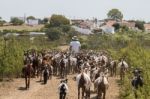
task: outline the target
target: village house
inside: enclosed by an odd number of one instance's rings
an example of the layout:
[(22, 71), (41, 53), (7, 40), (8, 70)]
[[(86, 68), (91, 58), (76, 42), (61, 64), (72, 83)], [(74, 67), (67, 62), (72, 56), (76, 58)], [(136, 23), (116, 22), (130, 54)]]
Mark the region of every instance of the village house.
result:
[(79, 25), (81, 22), (85, 22), (84, 21), (83, 19), (71, 19), (70, 21), (71, 25)]
[(39, 24), (39, 20), (37, 19), (28, 19), (26, 22), (26, 24), (30, 26), (34, 26)]
[(136, 28), (135, 25), (136, 24), (135, 21), (128, 21), (122, 20), (124, 21), (120, 22), (120, 25), (125, 26), (126, 26), (130, 29), (135, 29)]
[(101, 24), (100, 28), (102, 31), (102, 33), (109, 33), (114, 34), (115, 32), (115, 28), (112, 26), (116, 23), (118, 23), (114, 20), (110, 19), (105, 19), (107, 20), (104, 20), (103, 24)]
[(150, 32), (150, 23), (146, 23), (148, 24), (144, 24), (145, 30), (146, 32)]

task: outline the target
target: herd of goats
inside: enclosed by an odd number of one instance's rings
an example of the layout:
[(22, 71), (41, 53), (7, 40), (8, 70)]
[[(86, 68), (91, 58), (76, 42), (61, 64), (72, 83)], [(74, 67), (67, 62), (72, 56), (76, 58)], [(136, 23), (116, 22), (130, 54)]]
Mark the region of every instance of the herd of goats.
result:
[[(59, 94), (60, 98), (58, 99), (66, 99), (66, 95), (68, 90), (67, 81), (67, 75), (70, 74), (76, 74), (75, 80), (76, 80), (78, 87), (78, 99), (82, 96), (82, 99), (90, 99), (90, 90), (92, 83), (94, 86), (94, 91), (97, 95), (97, 99), (105, 99), (106, 92), (109, 86), (109, 76), (116, 76), (118, 70), (118, 74), (120, 75), (120, 79), (122, 82), (124, 78), (126, 73), (127, 72), (129, 67), (127, 62), (126, 62), (124, 58), (122, 58), (118, 60), (113, 60), (106, 51), (101, 51), (97, 52), (91, 51), (82, 51), (78, 54), (73, 55), (66, 51), (67, 52), (55, 51), (44, 51), (38, 52), (34, 50), (29, 50), (24, 52), (24, 66), (22, 70), (23, 75), (24, 74), (26, 85), (26, 89), (29, 89), (30, 85), (30, 78), (33, 77), (39, 77), (41, 82), (42, 81), (45, 85), (46, 84), (48, 79), (52, 79), (52, 76), (58, 76), (63, 79), (60, 84), (59, 87)], [(138, 86), (142, 86), (143, 84), (143, 80), (141, 74), (142, 71), (137, 68), (133, 70), (133, 74), (134, 76), (132, 81), (131, 82), (133, 88), (138, 89)], [(82, 94), (80, 97), (80, 89), (82, 89)]]

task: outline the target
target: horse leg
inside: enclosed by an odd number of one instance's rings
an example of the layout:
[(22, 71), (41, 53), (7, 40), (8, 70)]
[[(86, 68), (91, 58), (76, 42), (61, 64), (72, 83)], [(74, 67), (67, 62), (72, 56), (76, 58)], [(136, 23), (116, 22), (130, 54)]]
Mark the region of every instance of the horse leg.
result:
[(98, 92), (97, 99), (101, 99), (102, 93), (101, 89), (98, 89)]
[(65, 69), (65, 77), (67, 77), (67, 66)]
[(90, 87), (87, 91), (86, 89), (86, 95), (87, 99), (90, 99)]
[(78, 99), (80, 99), (80, 87), (78, 87)]
[(62, 68), (60, 68), (60, 76), (62, 79)]
[(40, 81), (42, 81), (42, 70), (40, 73)]
[(103, 99), (105, 99), (106, 94), (106, 90), (105, 88), (103, 95)]
[(25, 80), (26, 90), (27, 88), (27, 77), (25, 75)]
[(59, 97), (60, 95), (59, 99), (63, 99), (63, 96), (61, 91), (60, 93)]
[(122, 73), (120, 73), (120, 79), (122, 82)]
[(63, 99), (65, 99), (66, 95), (66, 91), (63, 96)]
[(28, 89), (30, 86), (30, 76), (28, 79)]
[(85, 88), (82, 88), (82, 99), (84, 98)]
[(116, 66), (114, 69), (114, 74), (116, 77)]

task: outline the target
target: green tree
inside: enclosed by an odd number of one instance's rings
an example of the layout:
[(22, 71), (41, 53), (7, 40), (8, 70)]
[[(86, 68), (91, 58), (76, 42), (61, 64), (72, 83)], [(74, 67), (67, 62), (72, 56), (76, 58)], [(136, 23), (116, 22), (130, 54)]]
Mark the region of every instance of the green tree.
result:
[(0, 26), (3, 26), (4, 22), (5, 23), (7, 22), (1, 18), (3, 17), (0, 17)]
[(115, 31), (119, 30), (121, 26), (120, 25), (119, 23), (115, 23), (116, 24), (113, 24), (114, 29), (115, 27)]
[(130, 30), (129, 29), (126, 25), (124, 25), (120, 27), (122, 32), (126, 32)]
[(15, 18), (11, 18), (10, 24), (11, 23), (14, 25), (21, 25), (25, 22), (24, 21), (19, 19), (20, 18), (13, 17)]
[(56, 14), (52, 15), (50, 21), (50, 25), (48, 26), (53, 27), (59, 27), (63, 25), (70, 25), (70, 23), (69, 18), (68, 20), (65, 16), (59, 15), (54, 15)]
[(136, 27), (141, 30), (145, 30), (144, 26), (145, 22), (143, 21), (138, 20), (136, 21), (135, 22), (135, 27)]
[(123, 19), (123, 14), (121, 13), (122, 12), (117, 9), (113, 9), (109, 11), (107, 15), (108, 17), (108, 18), (116, 20), (120, 20), (119, 21)]
[(32, 20), (37, 19), (33, 16), (29, 16), (28, 15), (27, 20), (32, 19)]
[(41, 21), (43, 21), (43, 24), (47, 24), (49, 20), (48, 18), (45, 18)]
[(65, 33), (70, 32), (68, 31), (72, 28), (71, 27), (67, 25), (62, 25), (64, 26), (60, 26), (62, 27), (62, 31)]
[(56, 40), (60, 39), (61, 31), (60, 32), (59, 28), (50, 28), (46, 30), (46, 34), (48, 35), (49, 39), (53, 41)]

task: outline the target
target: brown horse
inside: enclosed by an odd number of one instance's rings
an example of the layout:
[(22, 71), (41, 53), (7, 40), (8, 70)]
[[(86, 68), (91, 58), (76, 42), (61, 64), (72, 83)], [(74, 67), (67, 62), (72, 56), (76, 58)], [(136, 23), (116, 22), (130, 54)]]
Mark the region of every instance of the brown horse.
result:
[(60, 64), (60, 77), (64, 78), (65, 75), (66, 77), (65, 68), (66, 68), (65, 64), (64, 59), (61, 59)]
[(33, 71), (32, 65), (30, 64), (26, 65), (28, 66), (23, 67), (22, 72), (25, 78), (26, 89), (28, 89), (30, 86), (30, 79), (32, 75)]

